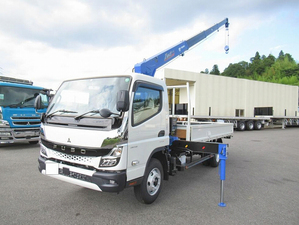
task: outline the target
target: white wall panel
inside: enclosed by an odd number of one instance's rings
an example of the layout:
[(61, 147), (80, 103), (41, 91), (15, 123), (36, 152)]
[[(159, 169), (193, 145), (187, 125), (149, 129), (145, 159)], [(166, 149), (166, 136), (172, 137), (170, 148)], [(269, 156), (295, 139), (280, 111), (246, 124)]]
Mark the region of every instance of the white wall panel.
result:
[[(194, 107), (195, 115), (201, 116), (205, 116), (209, 115), (209, 109), (211, 106), (211, 116), (235, 116), (235, 109), (244, 109), (244, 117), (254, 117), (254, 107), (273, 107), (274, 112), (274, 116), (284, 116), (286, 111), (286, 116), (295, 116), (295, 113), (298, 109), (298, 87), (294, 86), (286, 85), (242, 79), (206, 74), (168, 69), (164, 69), (164, 76), (167, 83), (176, 84), (182, 84), (187, 81), (190, 81), (190, 86), (192, 101), (191, 106)], [(181, 90), (181, 94), (180, 99), (181, 103), (187, 103), (186, 90)]]

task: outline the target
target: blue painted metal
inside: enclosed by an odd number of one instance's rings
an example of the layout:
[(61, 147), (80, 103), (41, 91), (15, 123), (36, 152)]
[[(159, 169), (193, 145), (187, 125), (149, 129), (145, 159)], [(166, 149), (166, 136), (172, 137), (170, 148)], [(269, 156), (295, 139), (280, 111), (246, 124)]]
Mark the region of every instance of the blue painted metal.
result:
[(143, 62), (137, 63), (134, 67), (135, 72), (151, 76), (154, 76), (157, 69), (173, 60), (174, 59), (179, 56), (183, 56), (185, 52), (198, 43), (217, 30), (224, 25), (227, 29), (229, 25), (228, 21), (228, 17), (222, 21), (206, 30), (200, 33), (185, 41), (183, 41), (174, 46), (167, 49), (158, 54), (153, 56), (148, 59), (144, 60)]
[(219, 172), (220, 178), (221, 180), (225, 180), (226, 165), (227, 153), (227, 145), (225, 144), (219, 144), (218, 149), (219, 156), (220, 162)]
[(180, 139), (176, 136), (169, 136), (169, 146), (171, 146), (174, 141), (178, 140)]
[[(15, 137), (15, 132), (22, 133), (20, 132), (24, 132), (24, 136), (29, 129), (39, 129), (40, 125), (40, 114), (36, 112), (34, 106), (21, 104), (20, 100), (12, 99), (12, 96), (6, 94), (6, 92), (2, 92), (6, 87), (10, 90), (18, 90), (22, 93), (22, 90), (32, 90), (33, 94), (35, 92), (48, 91), (42, 87), (34, 86), (33, 87), (32, 82), (27, 84), (23, 83), (11, 83), (16, 80), (12, 78), (12, 82), (8, 81), (0, 81), (0, 122), (3, 126), (0, 126), (0, 143), (12, 143), (16, 140)], [(41, 113), (46, 112), (47, 108), (40, 110)], [(8, 100), (4, 102), (5, 96)], [(30, 99), (30, 103), (29, 104), (35, 99)], [(17, 103), (20, 102), (20, 104)], [(30, 139), (27, 140), (30, 141)]]
[(220, 161), (219, 169), (220, 181), (220, 204), (219, 202), (218, 206), (223, 207), (227, 206), (226, 205), (224, 202), (224, 190), (223, 186), (225, 178), (226, 171), (226, 167), (227, 151), (227, 145), (225, 144), (219, 144), (218, 148), (218, 152)]

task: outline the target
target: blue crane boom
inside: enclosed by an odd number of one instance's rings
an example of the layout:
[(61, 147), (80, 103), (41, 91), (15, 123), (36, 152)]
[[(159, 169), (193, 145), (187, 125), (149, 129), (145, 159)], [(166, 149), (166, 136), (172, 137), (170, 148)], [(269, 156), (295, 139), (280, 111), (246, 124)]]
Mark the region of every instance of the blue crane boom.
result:
[[(135, 72), (151, 76), (154, 76), (157, 69), (164, 65), (168, 63), (180, 55), (183, 56), (185, 52), (198, 43), (217, 30), (224, 25), (228, 29), (229, 24), (228, 22), (228, 18), (227, 18), (222, 21), (218, 23), (204, 31), (200, 33), (185, 41), (183, 41), (176, 45), (165, 50), (158, 54), (151, 57), (151, 58), (147, 59), (142, 62), (135, 64), (134, 69)], [(228, 46), (226, 46), (226, 51), (228, 51)]]

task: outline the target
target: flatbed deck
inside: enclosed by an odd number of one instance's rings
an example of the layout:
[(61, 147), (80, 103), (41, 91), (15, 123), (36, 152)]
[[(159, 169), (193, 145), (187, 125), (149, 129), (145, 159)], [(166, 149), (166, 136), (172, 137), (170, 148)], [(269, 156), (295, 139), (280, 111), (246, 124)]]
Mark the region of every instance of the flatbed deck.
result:
[[(228, 138), (232, 137), (233, 133), (233, 124), (231, 123), (208, 122), (191, 122), (189, 126), (187, 122), (177, 122), (177, 131), (176, 136), (183, 140), (188, 140), (198, 142), (202, 142), (216, 140), (222, 138)], [(188, 135), (191, 135), (189, 137), (191, 138), (188, 138)], [(190, 133), (188, 134), (189, 129)]]

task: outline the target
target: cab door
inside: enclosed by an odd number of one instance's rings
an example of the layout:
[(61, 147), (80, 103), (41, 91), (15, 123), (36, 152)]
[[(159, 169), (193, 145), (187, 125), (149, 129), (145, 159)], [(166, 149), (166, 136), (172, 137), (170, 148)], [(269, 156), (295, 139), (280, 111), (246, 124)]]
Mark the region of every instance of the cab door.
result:
[(133, 88), (133, 93), (131, 100), (130, 121), (128, 125), (128, 157), (127, 180), (135, 179), (143, 176), (148, 158), (154, 150), (163, 147), (168, 144), (168, 134), (166, 130), (166, 116), (169, 116), (163, 106), (163, 93), (165, 90), (159, 85), (143, 82), (136, 81)]

